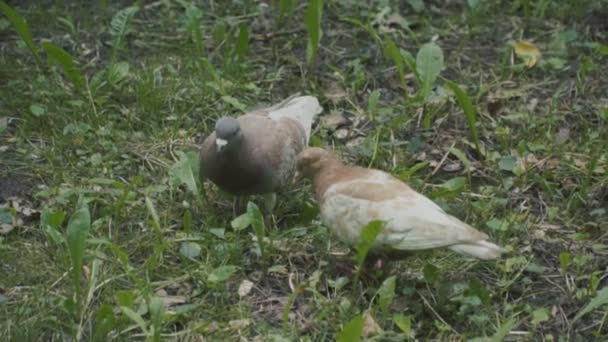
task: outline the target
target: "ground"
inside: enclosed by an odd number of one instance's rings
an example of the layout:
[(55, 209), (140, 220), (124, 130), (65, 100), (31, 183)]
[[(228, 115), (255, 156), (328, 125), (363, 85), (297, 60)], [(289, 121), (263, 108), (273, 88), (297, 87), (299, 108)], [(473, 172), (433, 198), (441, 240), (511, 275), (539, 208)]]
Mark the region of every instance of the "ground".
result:
[[(1, 340), (221, 340), (351, 340), (360, 334), (376, 340), (607, 340), (606, 318), (608, 189), (608, 30), (608, 1), (377, 1), (326, 0), (322, 11), (307, 8), (321, 1), (240, 1), (229, 2), (143, 1), (128, 9), (128, 2), (29, 1), (8, 3), (28, 22), (38, 59), (17, 32), (4, 6), (0, 24), (0, 332)], [(274, 103), (297, 92), (317, 96), (325, 110), (315, 125), (311, 144), (334, 149), (350, 163), (382, 169), (403, 179), (454, 215), (481, 230), (508, 251), (499, 261), (474, 261), (443, 250), (417, 252), (386, 262), (382, 270), (367, 265), (356, 279), (354, 251), (341, 243), (319, 221), (309, 182), (298, 183), (280, 195), (273, 225), (262, 230), (233, 225), (232, 197), (198, 178), (196, 150), (218, 117)], [(315, 55), (314, 46), (315, 36), (321, 40)], [(459, 97), (451, 82), (464, 92)]]

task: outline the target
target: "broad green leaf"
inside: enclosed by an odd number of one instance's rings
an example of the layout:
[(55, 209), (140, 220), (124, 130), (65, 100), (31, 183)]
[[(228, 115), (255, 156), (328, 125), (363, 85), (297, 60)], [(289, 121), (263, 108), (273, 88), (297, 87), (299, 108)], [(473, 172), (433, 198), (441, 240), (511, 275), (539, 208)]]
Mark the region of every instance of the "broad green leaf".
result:
[(388, 311), (389, 307), (392, 303), (395, 295), (396, 276), (392, 276), (386, 279), (385, 279), (378, 291), (379, 303), (381, 310), (386, 314)]
[(265, 231), (264, 219), (262, 214), (256, 204), (252, 202), (248, 202), (247, 207), (247, 212), (243, 214), (231, 221), (231, 225), (233, 229), (237, 230), (241, 230), (251, 225), (257, 237), (258, 243), (262, 257), (265, 257), (265, 247), (264, 243)]
[(200, 26), (201, 20), (203, 15), (201, 10), (193, 4), (189, 4), (186, 8), (186, 13), (187, 23), (188, 29), (191, 35), (191, 38), (195, 46), (196, 51), (198, 58), (204, 55), (205, 50), (203, 42), (203, 37), (202, 32)]
[(130, 6), (119, 11), (114, 15), (111, 21), (110, 25), (109, 34), (113, 37), (112, 46), (113, 49), (112, 54), (112, 64), (115, 59), (118, 52), (122, 47), (126, 38), (127, 34), (132, 30), (132, 19), (139, 9), (137, 6)]
[(430, 283), (434, 283), (435, 282), (439, 279), (440, 275), (439, 270), (437, 267), (430, 263), (426, 263), (423, 268), (423, 276), (426, 281)]
[(188, 190), (193, 194), (198, 195), (199, 189), (197, 181), (199, 170), (198, 154), (192, 152), (186, 153), (179, 151), (175, 151), (179, 159), (170, 169), (170, 174), (174, 182), (178, 184), (185, 184)]
[(425, 9), (425, 5), (423, 0), (406, 0), (407, 3), (413, 8), (416, 13), (420, 13), (424, 11)]
[(188, 241), (183, 241), (180, 248), (180, 253), (186, 257), (189, 258), (193, 259), (198, 257), (201, 253), (201, 248), (199, 244), (194, 242)]
[(429, 161), (424, 161), (416, 164), (407, 170), (399, 174), (399, 178), (404, 181), (405, 181), (409, 180), (412, 175), (429, 165)]
[(446, 79), (446, 83), (448, 86), (454, 93), (460, 106), (465, 114), (472, 137), (477, 150), (481, 154), (482, 152), (480, 148), (477, 127), (476, 125), (477, 123), (476, 111), (469, 96), (455, 83)]
[(370, 249), (374, 245), (377, 236), (381, 233), (384, 227), (384, 222), (379, 220), (373, 220), (361, 229), (361, 237), (360, 241), (356, 243), (354, 248), (357, 252), (357, 262), (359, 266), (362, 265)]
[(443, 53), (440, 47), (432, 41), (423, 45), (420, 49), (416, 57), (416, 69), (420, 77), (422, 85), (422, 88), (419, 93), (424, 101), (430, 96), (430, 94), (433, 86), (441, 71), (444, 67), (444, 62)]
[(120, 306), (120, 309), (123, 313), (126, 316), (139, 326), (140, 328), (144, 333), (144, 334), (149, 335), (149, 333), (145, 322), (141, 315), (131, 309), (131, 308), (123, 306)]
[(403, 332), (404, 333), (409, 336), (411, 332), (411, 321), (410, 317), (405, 315), (401, 313), (393, 315), (393, 321)]
[(220, 98), (224, 101), (224, 102), (228, 104), (241, 111), (246, 111), (247, 107), (246, 105), (242, 103), (237, 99), (233, 97), (228, 95), (225, 95)]
[(463, 189), (466, 183), (466, 179), (463, 177), (455, 177), (439, 185), (442, 187), (450, 191), (454, 192), (459, 191)]
[(116, 302), (119, 306), (132, 307), (133, 307), (135, 299), (134, 296), (133, 291), (125, 290), (117, 290), (114, 295), (116, 300)]
[(249, 213), (245, 212), (231, 221), (231, 227), (236, 230), (241, 230), (247, 228), (251, 223), (251, 221)]
[(546, 308), (538, 308), (532, 312), (532, 319), (531, 321), (532, 325), (537, 325), (550, 319), (550, 313), (548, 309)]
[(348, 323), (344, 327), (341, 332), (338, 338), (338, 342), (356, 342), (360, 341), (363, 328), (363, 318), (361, 314), (359, 314)]
[(66, 51), (62, 48), (51, 43), (47, 42), (43, 42), (42, 46), (46, 53), (49, 62), (52, 62), (61, 66), (65, 74), (69, 79), (76, 89), (81, 87), (83, 83), (83, 79), (79, 68), (75, 65), (73, 57)]
[(34, 56), (38, 64), (41, 65), (42, 63), (39, 54), (35, 45), (33, 39), (29, 26), (26, 20), (13, 9), (9, 6), (2, 0), (0, 0), (0, 9), (9, 20), (20, 37), (23, 40)]
[(39, 117), (44, 115), (45, 113), (46, 115), (46, 108), (45, 108), (41, 105), (37, 104), (34, 104), (30, 105), (30, 111), (34, 116)]
[(252, 225), (258, 241), (258, 243), (262, 257), (265, 257), (265, 245), (264, 241), (265, 235), (265, 227), (263, 215), (255, 203), (251, 202), (248, 202), (247, 211), (250, 216), (250, 221)]
[(230, 278), (238, 269), (238, 267), (233, 265), (224, 265), (216, 268), (210, 273), (208, 274), (207, 281), (211, 283), (217, 283), (222, 282)]
[(104, 304), (99, 307), (96, 314), (94, 338), (92, 339), (96, 341), (101, 341), (106, 340), (107, 335), (115, 326), (115, 319), (112, 306), (108, 304)]
[(89, 210), (87, 206), (83, 204), (70, 218), (67, 228), (67, 240), (72, 266), (72, 279), (74, 283), (76, 293), (79, 299), (81, 294), (80, 290), (81, 284), (81, 274), (87, 239), (91, 225), (91, 220)]
[(129, 72), (130, 66), (128, 62), (122, 61), (124, 62), (113, 63), (108, 69), (107, 77), (110, 84), (114, 85), (124, 80), (128, 76)]
[(604, 44), (600, 42), (596, 42), (596, 47), (599, 53), (604, 56), (608, 56), (608, 45)]
[(45, 208), (42, 212), (40, 218), (40, 226), (47, 234), (52, 241), (57, 244), (61, 244), (67, 241), (66, 240), (59, 230), (59, 228), (63, 222), (65, 215), (63, 211), (52, 212)]
[(517, 167), (517, 157), (513, 156), (503, 156), (499, 161), (498, 165), (501, 170), (508, 171), (515, 173), (516, 173)]

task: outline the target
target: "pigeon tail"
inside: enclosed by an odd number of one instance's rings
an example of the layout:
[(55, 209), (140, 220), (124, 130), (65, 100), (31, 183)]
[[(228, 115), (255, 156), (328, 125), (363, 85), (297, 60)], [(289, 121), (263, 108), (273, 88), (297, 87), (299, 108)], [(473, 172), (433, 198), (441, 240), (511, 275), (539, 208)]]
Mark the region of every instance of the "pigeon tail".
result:
[(312, 96), (299, 96), (297, 97), (290, 98), (286, 101), (282, 102), (280, 106), (276, 106), (269, 111), (269, 117), (275, 120), (277, 120), (283, 117), (287, 117), (298, 121), (304, 129), (306, 134), (306, 146), (310, 138), (313, 120), (323, 109), (320, 105), (316, 97)]
[(460, 244), (449, 246), (451, 250), (457, 253), (471, 257), (484, 260), (492, 260), (498, 258), (504, 251), (502, 248), (490, 242), (483, 240), (473, 242)]

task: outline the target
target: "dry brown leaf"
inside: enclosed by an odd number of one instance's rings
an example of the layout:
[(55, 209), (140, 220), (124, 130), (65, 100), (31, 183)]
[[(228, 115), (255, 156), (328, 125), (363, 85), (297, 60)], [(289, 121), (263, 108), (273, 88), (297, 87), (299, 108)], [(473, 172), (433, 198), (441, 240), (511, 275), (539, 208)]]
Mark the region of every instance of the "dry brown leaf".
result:
[(246, 279), (244, 279), (239, 286), (238, 291), (238, 293), (239, 297), (242, 297), (246, 296), (250, 293), (252, 289), (254, 284), (250, 281)]
[(383, 333), (383, 330), (374, 319), (369, 310), (366, 310), (363, 315), (363, 329), (362, 334), (365, 338), (366, 337)]
[(326, 90), (325, 91), (325, 97), (329, 99), (331, 101), (335, 103), (340, 101), (341, 99), (346, 98), (348, 94), (344, 88), (339, 82), (335, 81), (331, 80), (333, 81), (330, 81)]
[(322, 126), (331, 129), (335, 129), (341, 126), (343, 126), (349, 123), (348, 119), (345, 117), (343, 111), (337, 110), (331, 110), (329, 114), (327, 115), (322, 116), (321, 119)]
[(513, 44), (513, 48), (517, 56), (521, 58), (525, 61), (526, 66), (530, 68), (536, 65), (538, 61), (539, 61), (541, 57), (541, 53), (537, 46), (532, 42), (523, 40)]
[(168, 308), (176, 305), (183, 304), (187, 302), (186, 297), (182, 296), (174, 296), (168, 295), (166, 291), (164, 289), (160, 289), (155, 292), (155, 293), (162, 302), (165, 308)]

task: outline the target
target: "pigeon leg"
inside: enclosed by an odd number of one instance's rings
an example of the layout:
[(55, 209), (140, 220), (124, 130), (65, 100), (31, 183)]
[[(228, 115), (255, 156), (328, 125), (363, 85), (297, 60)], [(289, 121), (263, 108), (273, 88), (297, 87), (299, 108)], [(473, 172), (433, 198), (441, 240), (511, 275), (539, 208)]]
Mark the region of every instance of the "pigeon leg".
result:
[(263, 195), (265, 213), (264, 214), (264, 222), (266, 226), (266, 227), (270, 227), (272, 222), (272, 213), (277, 201), (276, 193), (269, 193)]

